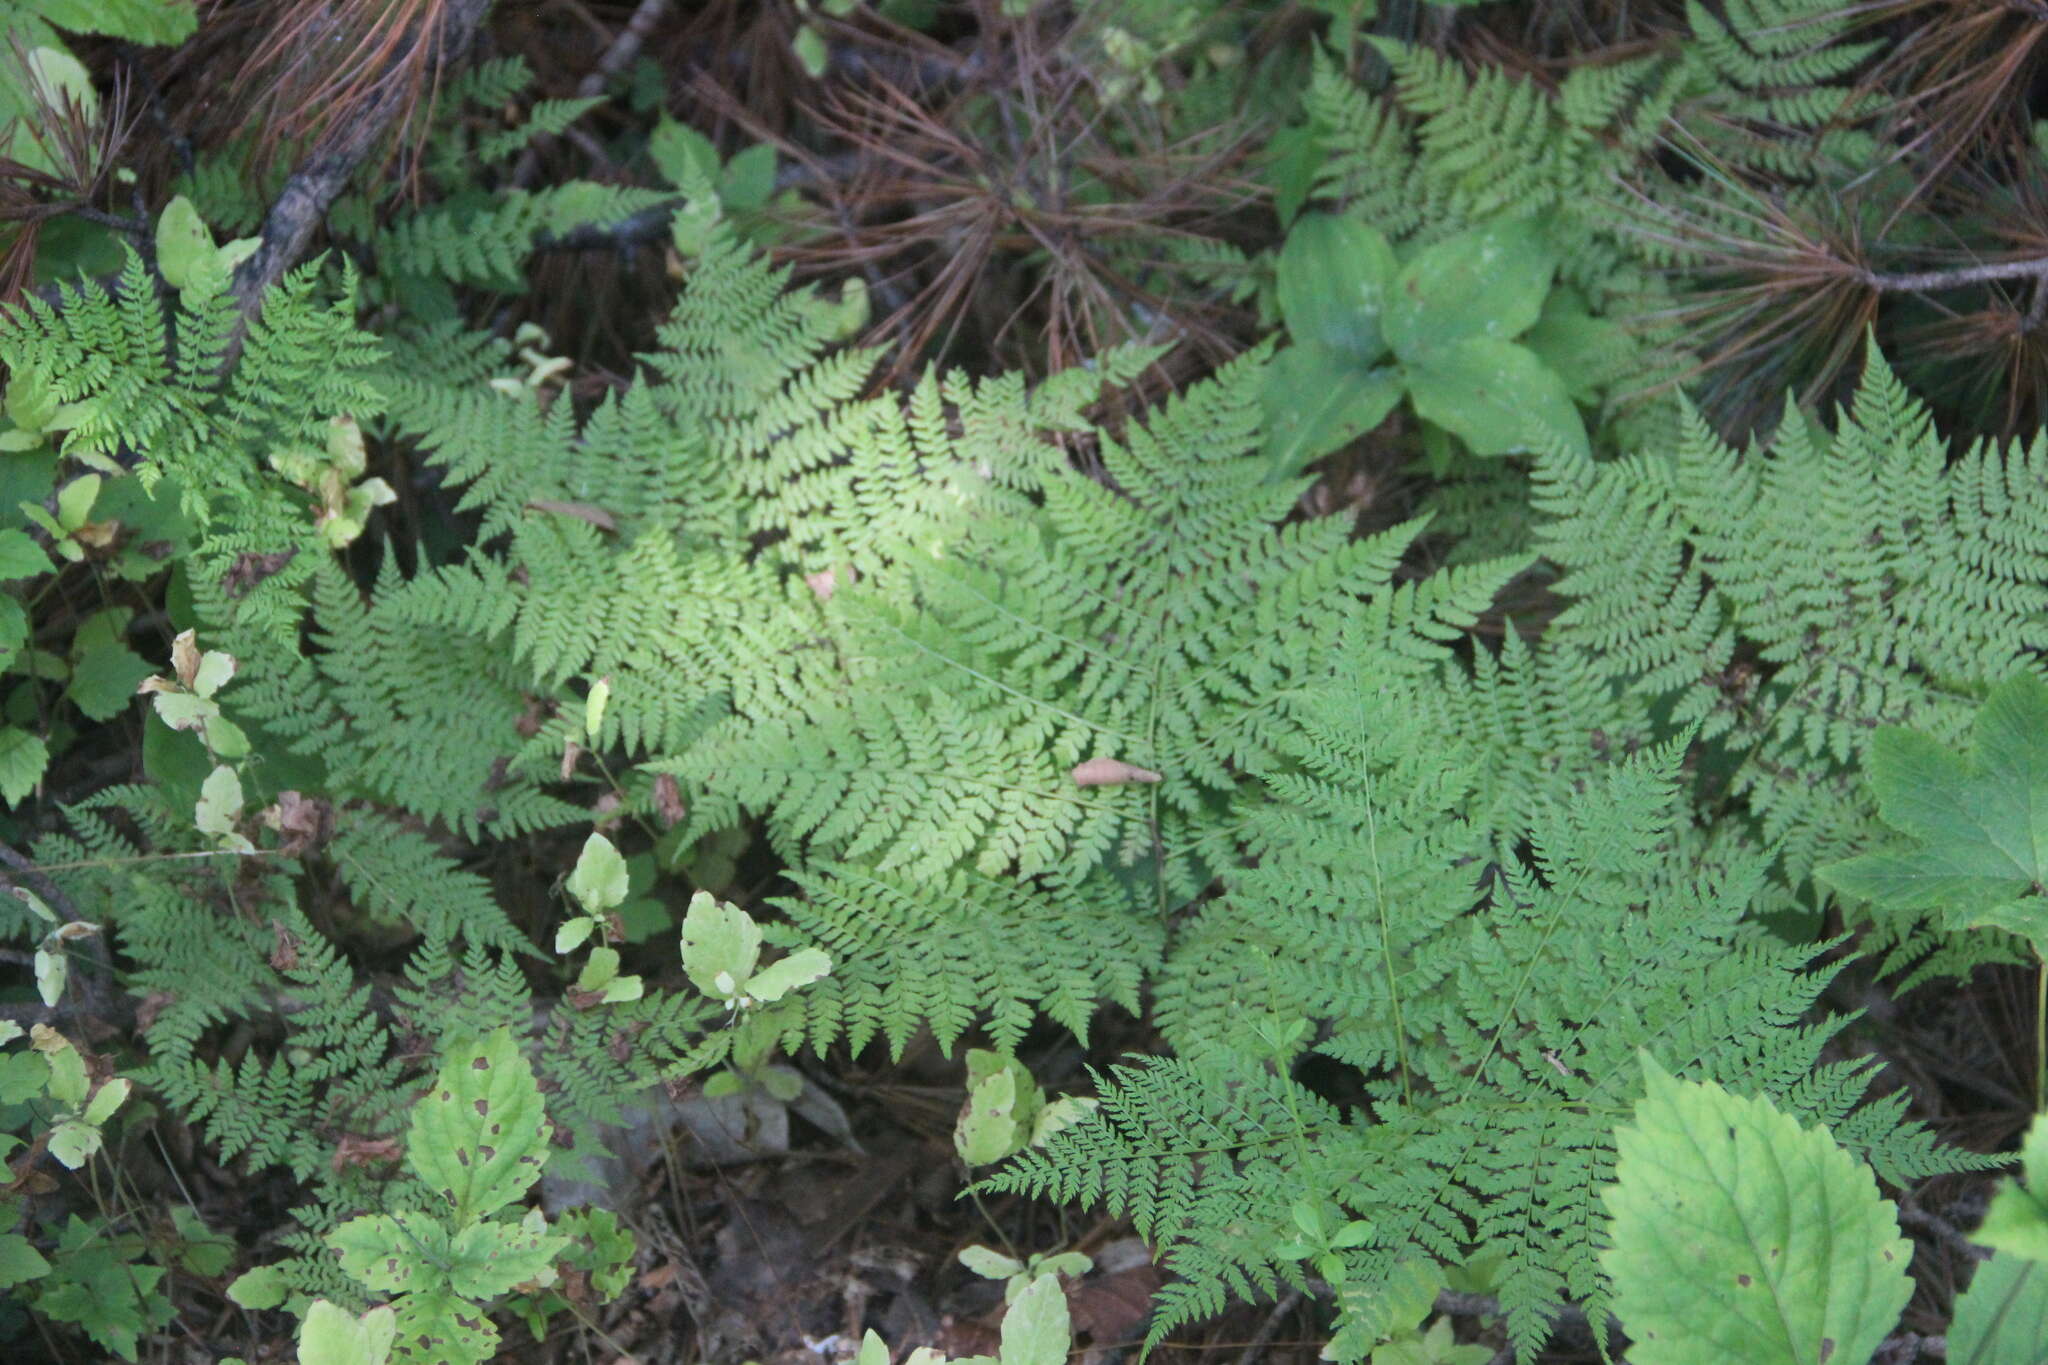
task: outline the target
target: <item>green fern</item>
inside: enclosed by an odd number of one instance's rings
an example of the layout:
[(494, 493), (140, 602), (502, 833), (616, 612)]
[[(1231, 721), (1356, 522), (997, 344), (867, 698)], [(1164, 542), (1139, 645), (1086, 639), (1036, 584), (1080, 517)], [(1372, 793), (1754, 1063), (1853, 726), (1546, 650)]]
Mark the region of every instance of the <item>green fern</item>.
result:
[[(1531, 1359), (1546, 1340), (1557, 1301), (1571, 1298), (1600, 1321), (1607, 1307), (1597, 1189), (1612, 1174), (1612, 1126), (1641, 1091), (1636, 1049), (1647, 1048), (1674, 1067), (1763, 1093), (1826, 1123), (1846, 1118), (1869, 1078), (1861, 1064), (1819, 1061), (1835, 1025), (1804, 1022), (1830, 971), (1807, 971), (1816, 949), (1771, 942), (1744, 923), (1767, 868), (1754, 854), (1701, 868), (1690, 855), (1673, 744), (1611, 769), (1581, 797), (1550, 807), (1528, 830), (1528, 854), (1491, 832), (1469, 765), (1448, 757), (1443, 737), (1416, 724), (1409, 696), (1373, 651), (1358, 651), (1345, 684), (1299, 698), (1286, 707), (1296, 726), (1249, 826), (1260, 860), (1182, 932), (1163, 971), (1161, 1018), (1180, 1058), (1108, 1077), (1100, 1116), (1021, 1156), (989, 1184), (1128, 1212), (1180, 1279), (1163, 1291), (1149, 1341), (1239, 1295), (1268, 1294), (1301, 1274), (1288, 1252), (1295, 1200), (1334, 1201), (1371, 1230), (1343, 1259), (1348, 1286), (1338, 1325), (1371, 1329), (1373, 1294), (1417, 1259), (1455, 1265), (1482, 1254), (1501, 1259), (1496, 1286), (1519, 1359)], [(1845, 1125), (1888, 1179), (1968, 1166), (1882, 1103)], [(1363, 1099), (1356, 1112), (1339, 1111), (1290, 1078), (1304, 1045), (1350, 1068)]]

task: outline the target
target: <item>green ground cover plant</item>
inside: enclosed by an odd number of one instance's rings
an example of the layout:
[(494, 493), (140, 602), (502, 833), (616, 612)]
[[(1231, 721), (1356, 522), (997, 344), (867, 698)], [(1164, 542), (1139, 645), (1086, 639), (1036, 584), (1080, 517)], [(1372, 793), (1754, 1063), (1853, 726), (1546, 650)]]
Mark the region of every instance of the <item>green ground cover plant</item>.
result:
[[(1239, 62), (1262, 83), (1270, 221), (1257, 251), (1163, 224), (1178, 308), (1242, 307), (1255, 338), (1190, 377), (1156, 328), (1028, 369), (926, 365), (870, 329), (898, 280), (794, 278), (822, 228), (782, 176), (814, 148), (682, 123), (683, 98), (625, 56), (582, 94), (556, 97), (477, 0), (337, 9), (384, 65), (345, 121), (226, 131), (145, 181), (101, 143), (88, 34), (173, 46), (192, 37), (190, 7), (136, 1), (100, 31), (55, 1), (16, 7), (18, 149), (0, 176), (98, 233), (43, 243), (14, 215), (18, 285), (0, 326), (2, 496), (0, 927), (24, 973), (0, 1038), (0, 1265), (13, 1341), (163, 1360), (206, 1303), (219, 1357), (463, 1363), (600, 1336), (685, 1234), (637, 1222), (617, 1177), (651, 1112), (797, 1115), (853, 1150), (860, 1068), (955, 1064), (936, 1136), (982, 1220), (942, 1257), (990, 1281), (988, 1342), (886, 1341), (853, 1312), (843, 1355), (1049, 1365), (1098, 1332), (1077, 1288), (1106, 1259), (1064, 1219), (1097, 1211), (1140, 1237), (1163, 1277), (1128, 1337), (1147, 1352), (1245, 1301), (1317, 1304), (1316, 1349), (1337, 1362), (1539, 1362), (1573, 1329), (1592, 1351), (1647, 1362), (1907, 1359), (1911, 1200), (1942, 1180), (1988, 1187), (2004, 1156), (1948, 1139), (1926, 1097), (1893, 1079), (1856, 993), (2047, 970), (2037, 805), (2048, 714), (2048, 440), (1940, 424), (1866, 327), (1828, 339), (1846, 378), (1782, 397), (1798, 366), (1776, 350), (1738, 378), (1684, 310), (1721, 307), (1713, 234), (1752, 228), (1757, 185), (1812, 208), (1898, 151), (1858, 19), (1807, 2), (1693, 7), (1627, 61), (1583, 62), (1549, 85), (1459, 56), (1491, 6), (1446, 8), (1435, 42), (1393, 6), (1214, 6), (1075, 17), (1056, 60), (1091, 62), (1120, 157), (1166, 134), (1171, 87), (1216, 99)], [(1940, 1224), (1976, 1271), (1944, 1322), (1948, 1359), (1997, 1359), (2045, 1317), (2039, 1124), (1975, 1233)], [(867, 31), (931, 57), (965, 23), (1016, 52), (1065, 7), (784, 6), (771, 55), (824, 82)], [(655, 256), (662, 301), (630, 354), (541, 323), (551, 252)], [(232, 1239), (142, 1170), (151, 1154), (242, 1198)], [(1132, 199), (1098, 168), (1037, 227)], [(2040, 1109), (2044, 995), (2034, 995), (2028, 1108)], [(1400, 498), (1337, 492), (1371, 458)], [(538, 182), (579, 137), (603, 164)], [(1232, 47), (1303, 28), (1291, 57)], [(960, 126), (981, 137), (1002, 108), (965, 101)], [(123, 169), (140, 210), (101, 208)]]

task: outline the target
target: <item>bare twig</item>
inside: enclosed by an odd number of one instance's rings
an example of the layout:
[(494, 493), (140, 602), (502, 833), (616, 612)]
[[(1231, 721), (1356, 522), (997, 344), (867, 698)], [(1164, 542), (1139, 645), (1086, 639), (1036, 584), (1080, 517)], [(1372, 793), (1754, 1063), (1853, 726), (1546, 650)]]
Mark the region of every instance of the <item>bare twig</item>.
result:
[(1280, 1298), (1239, 1356), (1236, 1365), (1257, 1365), (1277, 1333), (1282, 1322), (1300, 1303), (1303, 1297), (1303, 1290), (1294, 1287)]
[[(236, 272), (232, 286), (242, 319), (227, 354), (232, 363), (268, 289), (295, 265), (334, 200), (407, 102), (403, 83), (387, 82), (370, 97), (359, 115), (332, 125), (288, 180), (266, 216), (257, 250)], [(414, 42), (435, 44), (430, 59), (436, 69), (445, 69), (465, 55), (490, 7), (490, 0), (449, 0), (434, 31), (415, 35)]]
[[(655, 27), (669, 8), (669, 0), (642, 0), (625, 27), (602, 55), (594, 68), (579, 81), (575, 94), (580, 98), (590, 98), (602, 94), (609, 81), (625, 70), (637, 56)], [(536, 139), (535, 144), (527, 147), (512, 172), (511, 184), (520, 188), (528, 187), (538, 172), (542, 139)]]
[(1867, 270), (1857, 271), (1857, 277), (1867, 286), (1882, 292), (1930, 292), (2001, 280), (2028, 278), (2048, 281), (2048, 257), (2029, 260), (1996, 262), (1967, 267), (1911, 273), (1890, 274)]

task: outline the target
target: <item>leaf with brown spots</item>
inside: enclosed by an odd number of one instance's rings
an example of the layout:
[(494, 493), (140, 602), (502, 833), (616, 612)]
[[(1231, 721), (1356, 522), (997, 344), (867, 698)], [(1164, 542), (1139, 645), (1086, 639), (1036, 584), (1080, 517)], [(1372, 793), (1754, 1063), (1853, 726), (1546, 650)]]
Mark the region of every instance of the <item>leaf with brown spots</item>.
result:
[(501, 1028), (484, 1040), (458, 1043), (448, 1049), (434, 1089), (415, 1106), (407, 1142), (409, 1162), (417, 1175), (450, 1202), (453, 1220), (464, 1224), (492, 1213), (522, 1196), (541, 1173), (551, 1132), (531, 1067), (508, 1029)]

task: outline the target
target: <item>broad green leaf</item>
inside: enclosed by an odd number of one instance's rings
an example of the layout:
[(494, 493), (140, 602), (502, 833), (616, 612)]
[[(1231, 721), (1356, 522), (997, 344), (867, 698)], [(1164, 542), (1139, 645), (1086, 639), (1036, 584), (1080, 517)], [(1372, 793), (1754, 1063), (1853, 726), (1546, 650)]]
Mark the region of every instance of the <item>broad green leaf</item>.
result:
[(1000, 1365), (1064, 1365), (1072, 1346), (1071, 1320), (1064, 1293), (1056, 1277), (1046, 1276), (1034, 1280), (1008, 1308), (1001, 1326)]
[(44, 1093), (51, 1078), (51, 1068), (42, 1055), (31, 1051), (20, 1051), (0, 1055), (0, 1104), (20, 1104)]
[(735, 154), (726, 165), (720, 178), (719, 193), (721, 200), (731, 209), (741, 212), (753, 211), (764, 207), (774, 192), (776, 171), (776, 157), (774, 149), (766, 144), (755, 144)]
[(52, 565), (47, 553), (22, 531), (12, 528), (0, 529), (0, 581), (37, 576), (50, 571)]
[(486, 1314), (472, 1303), (448, 1293), (409, 1294), (393, 1305), (398, 1321), (398, 1335), (408, 1342), (424, 1339), (436, 1343), (432, 1354), (409, 1356), (411, 1360), (465, 1365), (490, 1359), (498, 1345), (498, 1333)]
[(69, 1169), (77, 1170), (102, 1148), (103, 1134), (98, 1127), (74, 1117), (57, 1121), (51, 1129), (47, 1148), (51, 1155)]
[(972, 1245), (957, 1252), (957, 1260), (975, 1274), (984, 1278), (1002, 1280), (1022, 1273), (1025, 1267), (1021, 1261), (987, 1247), (979, 1245)]
[(1401, 371), (1392, 365), (1366, 370), (1326, 347), (1297, 344), (1280, 353), (1268, 367), (1261, 401), (1267, 418), (1265, 451), (1274, 479), (1297, 476), (1308, 464), (1377, 427), (1397, 405), (1404, 391)]
[(358, 1319), (326, 1300), (316, 1300), (309, 1309), (299, 1333), (298, 1352), (299, 1365), (386, 1365), (396, 1338), (397, 1326), (395, 1311), (388, 1306), (371, 1309)]
[(2037, 1261), (2048, 1261), (2048, 1121), (2037, 1115), (2021, 1148), (2022, 1181), (2008, 1180), (2001, 1183), (1973, 1240), (2002, 1253)]
[(203, 273), (216, 269), (216, 247), (211, 233), (194, 204), (182, 194), (172, 198), (159, 215), (155, 240), (158, 267), (168, 286), (181, 290), (196, 282)]
[(104, 1125), (120, 1107), (132, 1090), (132, 1082), (126, 1077), (116, 1077), (107, 1081), (94, 1093), (83, 1114), (84, 1121), (96, 1125)]
[(1894, 1207), (1880, 1196), (1869, 1170), (1837, 1145), (1823, 1128), (1805, 1128), (1764, 1100), (1739, 1097), (1712, 1083), (1679, 1082), (1644, 1055), (1646, 1092), (1631, 1122), (1617, 1129), (1616, 1183), (1606, 1191), (1613, 1245), (1601, 1258), (1614, 1286), (1616, 1312), (1634, 1341), (1629, 1354), (1634, 1365), (1838, 1365), (1867, 1361), (1893, 1328), (1911, 1292), (1909, 1244), (1899, 1236)]
[(824, 951), (814, 948), (805, 948), (792, 953), (748, 977), (743, 987), (744, 992), (757, 1001), (766, 1003), (779, 1000), (790, 991), (825, 977), (831, 970), (830, 958)]
[(191, 684), (191, 691), (201, 698), (210, 698), (235, 675), (237, 667), (237, 660), (227, 652), (210, 650), (200, 654)]
[(681, 956), (687, 976), (700, 991), (714, 999), (729, 1000), (739, 993), (740, 985), (753, 975), (759, 954), (762, 930), (744, 910), (718, 900), (701, 890), (692, 896), (681, 930)]
[(592, 915), (599, 915), (622, 904), (629, 890), (626, 862), (609, 840), (600, 834), (594, 833), (588, 837), (566, 885), (571, 895)]
[(476, 1300), (487, 1300), (502, 1295), (525, 1281), (542, 1278), (550, 1271), (554, 1257), (567, 1245), (567, 1238), (548, 1234), (544, 1220), (533, 1216), (519, 1223), (480, 1222), (463, 1229), (449, 1240), (448, 1285), (454, 1294)]
[(325, 1242), (337, 1252), (342, 1270), (367, 1288), (378, 1293), (412, 1293), (445, 1283), (448, 1231), (434, 1216), (414, 1211), (395, 1214), (363, 1215), (345, 1222), (326, 1235)]
[(1473, 229), (1423, 249), (1401, 269), (1390, 292), (1384, 326), (1387, 339), (1405, 363), (1412, 364), (1441, 349), (1476, 337), (1507, 342), (1536, 323), (1556, 266), (1541, 223), (1531, 218)]
[(1277, 262), (1277, 297), (1283, 321), (1296, 345), (1311, 344), (1337, 353), (1359, 370), (1370, 366), (1388, 351), (1381, 324), (1387, 293), (1399, 268), (1392, 248), (1383, 234), (1359, 220), (1317, 212), (1303, 217), (1289, 232)]
[(279, 1307), (284, 1303), (290, 1291), (290, 1284), (281, 1266), (273, 1264), (254, 1268), (245, 1272), (230, 1283), (226, 1291), (229, 1298), (238, 1305), (253, 1310), (261, 1310)]
[(988, 1165), (1005, 1159), (1023, 1147), (1028, 1133), (1016, 1120), (1017, 1083), (1014, 1073), (1006, 1069), (986, 1077), (970, 1089), (968, 1101), (956, 1123), (954, 1142), (957, 1153), (969, 1167)]
[(35, 1045), (48, 1067), (47, 1089), (50, 1096), (64, 1105), (75, 1107), (82, 1105), (89, 1094), (90, 1080), (83, 1058), (76, 1048), (60, 1035), (42, 1026), (35, 1026), (42, 1029)]
[(859, 1350), (855, 1358), (854, 1365), (891, 1365), (890, 1352), (885, 1342), (872, 1329), (868, 1329), (864, 1334)]
[(18, 805), (30, 795), (40, 781), (48, 762), (48, 751), (42, 739), (18, 727), (0, 727), (0, 802), (10, 806)]
[(56, 518), (61, 529), (67, 533), (77, 530), (86, 524), (102, 485), (101, 475), (89, 472), (69, 482), (58, 492)]
[(17, 1233), (0, 1233), (0, 1288), (7, 1288), (47, 1274), (51, 1268), (50, 1264), (25, 1237)]
[(546, 1159), (552, 1127), (547, 1120), (531, 1067), (508, 1029), (501, 1028), (482, 1041), (460, 1043), (448, 1050), (432, 1092), (414, 1107), (408, 1138), (408, 1160), (417, 1176), (452, 1202), (454, 1219), (459, 1226), (495, 1211), (523, 1195), (537, 1178)]
[(2048, 1263), (2002, 1253), (1978, 1264), (1967, 1290), (1957, 1298), (1947, 1336), (1947, 1360), (1953, 1365), (2048, 1365)]
[(203, 728), (207, 721), (218, 714), (218, 704), (188, 692), (158, 692), (153, 695), (153, 702), (159, 716), (173, 730), (195, 730)]
[(223, 764), (215, 767), (202, 785), (200, 797), (195, 807), (195, 825), (200, 832), (218, 836), (232, 834), (235, 820), (243, 808), (244, 796), (239, 777), (233, 768)]
[(1976, 715), (1969, 757), (1958, 756), (1928, 736), (1898, 727), (1884, 727), (1875, 734), (1865, 771), (1884, 821), (1912, 842), (1819, 868), (1816, 876), (1840, 894), (1895, 909), (1948, 910), (1953, 926), (2020, 900), (2048, 874), (2048, 683), (2023, 672), (1994, 688)]
[(99, 611), (82, 624), (73, 639), (73, 675), (67, 691), (70, 698), (90, 719), (108, 720), (126, 710), (143, 680), (154, 674), (154, 667), (128, 648), (125, 639), (127, 624), (133, 613), (125, 608)]
[(588, 940), (598, 925), (598, 921), (588, 916), (579, 916), (565, 922), (558, 927), (554, 943), (554, 950), (558, 955), (569, 953)]
[(39, 947), (34, 954), (34, 974), (39, 994), (46, 1006), (54, 1007), (63, 994), (68, 976), (68, 961), (61, 948)]
[(28, 641), (29, 623), (25, 609), (14, 597), (0, 594), (0, 668), (12, 663), (18, 650)]
[(712, 193), (720, 169), (717, 153), (709, 139), (695, 129), (663, 115), (648, 139), (647, 150), (657, 170), (669, 183), (687, 194)]
[(617, 976), (620, 959), (618, 950), (605, 946), (601, 946), (592, 950), (577, 980), (575, 988), (580, 991), (593, 991), (600, 990)]
[(1408, 389), (1418, 415), (1454, 433), (1478, 455), (1501, 455), (1537, 450), (1557, 442), (1582, 455), (1591, 450), (1582, 420), (1561, 379), (1524, 347), (1505, 340), (1481, 337), (1462, 340), (1435, 350), (1407, 368)]
[(1601, 383), (1610, 381), (1615, 353), (1626, 345), (1626, 332), (1619, 324), (1591, 316), (1581, 295), (1567, 287), (1557, 287), (1547, 296), (1538, 323), (1520, 339), (1545, 365), (1559, 375), (1574, 401), (1590, 405), (1599, 401)]

